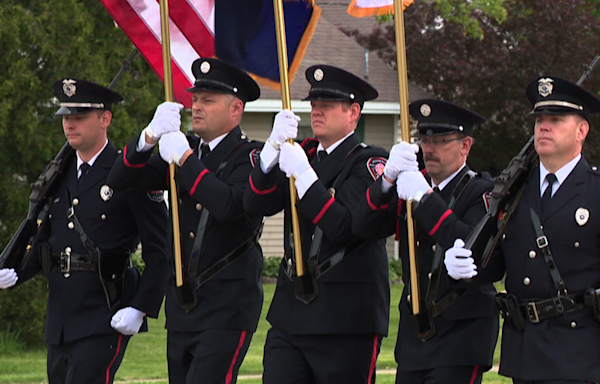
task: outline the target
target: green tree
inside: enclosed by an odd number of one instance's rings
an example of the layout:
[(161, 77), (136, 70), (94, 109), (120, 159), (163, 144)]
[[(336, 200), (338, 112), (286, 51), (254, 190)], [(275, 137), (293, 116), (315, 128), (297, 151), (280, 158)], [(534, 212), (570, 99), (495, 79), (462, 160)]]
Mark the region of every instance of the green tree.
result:
[[(477, 170), (488, 170), (495, 174), (504, 168), (532, 134), (533, 120), (527, 116), (531, 108), (524, 94), (525, 85), (538, 75), (553, 75), (576, 82), (583, 72), (584, 66), (600, 53), (600, 0), (504, 0), (503, 5), (507, 12), (503, 22), (474, 9), (469, 15), (481, 27), (483, 39), (466, 35), (464, 26), (445, 17), (444, 8), (440, 9), (439, 3), (457, 3), (453, 0), (414, 1), (405, 13), (406, 44), (409, 78), (440, 98), (474, 110), (488, 118), (488, 122), (475, 132), (476, 144), (471, 151), (470, 164)], [(395, 37), (393, 26), (382, 26), (368, 36), (358, 36), (358, 41), (371, 49), (377, 49), (384, 60), (395, 66)], [(594, 117), (584, 152), (590, 162), (600, 161), (599, 140), (600, 119)], [(600, 88), (600, 67), (583, 83), (586, 89), (598, 95)]]
[[(53, 83), (63, 77), (87, 79), (104, 85), (109, 84), (133, 49), (132, 45), (123, 32), (115, 26), (110, 16), (99, 1), (73, 0), (3, 0), (0, 4), (0, 128), (2, 147), (0, 153), (0, 245), (3, 249), (27, 212), (30, 186), (65, 142), (60, 119), (54, 115), (57, 105), (51, 89)], [(122, 146), (147, 124), (156, 106), (164, 97), (162, 83), (142, 58), (138, 57), (133, 61), (130, 71), (123, 75), (115, 90), (123, 95), (125, 102), (113, 108), (113, 121), (108, 135), (117, 146)], [(39, 311), (27, 311), (27, 305), (21, 303), (29, 294), (39, 296), (42, 282), (24, 285), (8, 292), (0, 292), (0, 331), (12, 322), (26, 321), (39, 316)], [(16, 294), (20, 290), (30, 290), (25, 294)], [(11, 304), (20, 310), (8, 310)], [(14, 317), (21, 312), (20, 320)]]

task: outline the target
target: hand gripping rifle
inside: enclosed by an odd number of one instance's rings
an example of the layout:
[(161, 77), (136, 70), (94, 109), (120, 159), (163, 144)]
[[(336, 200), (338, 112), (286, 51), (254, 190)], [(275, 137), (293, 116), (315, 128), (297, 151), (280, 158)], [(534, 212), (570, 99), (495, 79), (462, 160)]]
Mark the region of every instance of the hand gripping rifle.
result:
[[(486, 267), (491, 257), (493, 251), (498, 242), (499, 238), (517, 206), (523, 192), (525, 182), (540, 159), (534, 148), (534, 136), (532, 136), (521, 150), (517, 156), (512, 159), (508, 165), (495, 180), (491, 198), (489, 211), (475, 227), (465, 242), (465, 248), (472, 250), (474, 255), (481, 255), (481, 267)], [(600, 60), (600, 56), (596, 56), (586, 68), (582, 76), (577, 80), (577, 85), (581, 85), (590, 74), (596, 64)]]
[[(53, 202), (52, 198), (62, 180), (66, 170), (75, 156), (75, 150), (66, 142), (53, 160), (47, 166), (35, 182), (31, 185), (32, 189), (29, 199), (29, 208), (28, 213), (11, 239), (0, 255), (0, 268), (16, 268), (18, 273), (28, 262), (32, 248), (38, 236), (40, 227), (47, 217)], [(113, 89), (124, 71), (128, 70), (133, 59), (138, 52), (136, 48), (123, 63), (123, 65), (111, 83), (108, 88)]]

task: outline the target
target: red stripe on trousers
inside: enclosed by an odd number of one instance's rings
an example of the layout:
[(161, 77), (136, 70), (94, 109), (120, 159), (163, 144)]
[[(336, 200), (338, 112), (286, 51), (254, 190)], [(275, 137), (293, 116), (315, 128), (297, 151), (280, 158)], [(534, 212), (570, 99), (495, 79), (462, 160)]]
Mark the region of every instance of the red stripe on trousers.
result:
[(377, 357), (377, 349), (379, 337), (379, 335), (375, 335), (373, 342), (373, 346), (372, 355), (369, 372), (367, 384), (369, 384), (372, 382), (373, 374), (375, 373)]
[(469, 383), (469, 384), (473, 384), (475, 381), (477, 377), (479, 366), (475, 366), (472, 373), (471, 379)]
[(244, 343), (246, 337), (247, 331), (242, 331), (240, 339), (238, 345), (227, 373), (225, 381), (225, 384), (229, 384), (232, 382), (233, 370), (235, 366), (237, 360), (239, 356), (239, 353)]
[(112, 360), (106, 370), (106, 384), (108, 384), (110, 381), (110, 370), (120, 352), (121, 347), (121, 343), (123, 336), (122, 334), (119, 334), (119, 337), (116, 350)]

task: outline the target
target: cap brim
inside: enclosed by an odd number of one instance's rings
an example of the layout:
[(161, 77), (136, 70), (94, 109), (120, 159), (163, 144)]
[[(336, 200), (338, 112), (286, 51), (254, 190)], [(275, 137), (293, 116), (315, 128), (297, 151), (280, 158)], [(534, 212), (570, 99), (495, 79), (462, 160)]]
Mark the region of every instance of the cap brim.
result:
[(80, 107), (66, 107), (62, 106), (59, 110), (55, 112), (55, 115), (77, 115), (86, 114), (90, 112), (98, 109), (94, 108)]

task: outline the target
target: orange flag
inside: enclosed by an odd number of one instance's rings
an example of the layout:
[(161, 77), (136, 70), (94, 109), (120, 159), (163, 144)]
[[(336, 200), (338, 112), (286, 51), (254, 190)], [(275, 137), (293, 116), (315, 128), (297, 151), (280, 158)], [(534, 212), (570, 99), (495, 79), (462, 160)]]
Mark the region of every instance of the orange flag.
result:
[[(352, 0), (352, 1), (348, 8), (347, 13), (355, 17), (363, 17), (384, 15), (389, 14), (393, 14), (394, 12), (393, 0)], [(402, 0), (403, 5), (403, 9), (405, 9), (415, 1), (413, 0)]]

